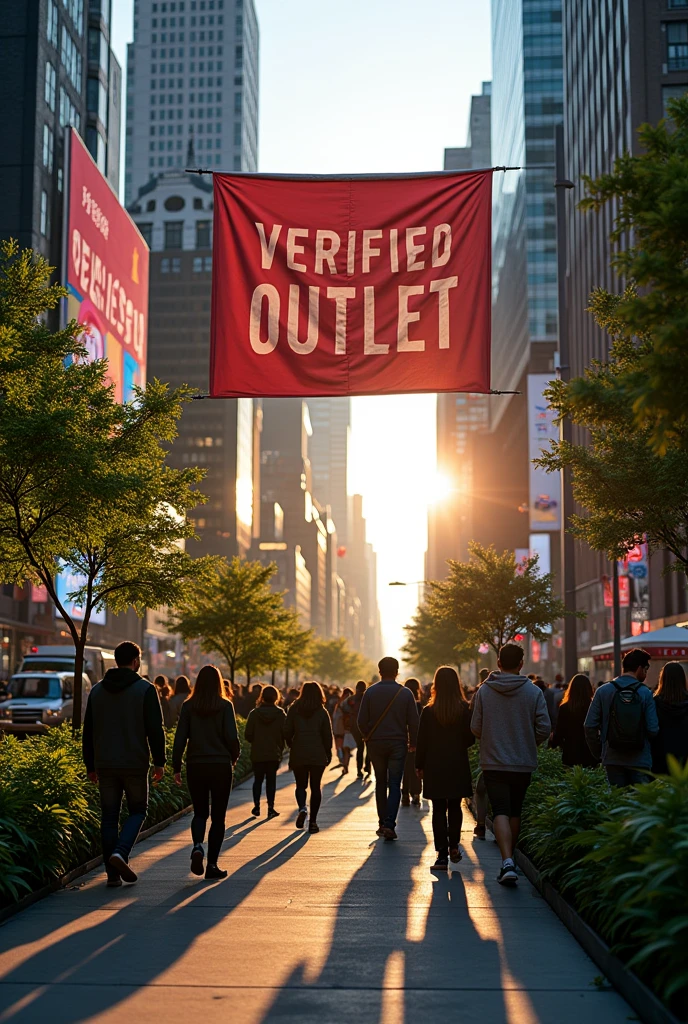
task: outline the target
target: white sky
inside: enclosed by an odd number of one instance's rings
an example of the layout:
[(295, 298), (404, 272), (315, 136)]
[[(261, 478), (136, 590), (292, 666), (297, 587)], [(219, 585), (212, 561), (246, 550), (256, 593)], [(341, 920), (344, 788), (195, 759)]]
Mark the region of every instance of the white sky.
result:
[[(470, 98), (491, 75), (489, 0), (280, 0), (255, 0), (260, 28), (259, 170), (263, 171), (305, 173), (428, 171), (442, 168), (444, 147), (465, 145)], [(379, 598), (387, 654), (395, 654), (403, 642), (403, 629), (417, 605), (418, 587), (388, 588), (390, 580), (417, 581), (423, 578), (427, 530), (427, 502), (432, 492), (435, 463), (435, 400), (433, 395), (354, 399), (349, 475), (351, 490), (363, 494), (369, 539), (378, 552)], [(132, 39), (132, 0), (115, 0), (113, 46), (124, 68), (126, 61), (126, 42)]]

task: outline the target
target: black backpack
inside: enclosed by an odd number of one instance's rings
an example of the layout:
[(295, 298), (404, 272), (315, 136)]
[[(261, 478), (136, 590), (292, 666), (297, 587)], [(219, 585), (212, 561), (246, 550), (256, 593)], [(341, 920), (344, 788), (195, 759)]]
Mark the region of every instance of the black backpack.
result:
[(609, 747), (619, 751), (628, 752), (638, 752), (643, 749), (645, 741), (645, 724), (643, 702), (639, 692), (641, 682), (636, 682), (624, 686), (613, 679), (612, 683), (616, 691), (613, 696), (610, 708), (609, 723), (607, 733), (607, 740)]

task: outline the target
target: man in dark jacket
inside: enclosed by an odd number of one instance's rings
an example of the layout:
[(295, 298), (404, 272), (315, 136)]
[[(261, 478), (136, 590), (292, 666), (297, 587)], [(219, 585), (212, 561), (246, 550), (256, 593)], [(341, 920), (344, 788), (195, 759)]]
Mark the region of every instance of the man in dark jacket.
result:
[(387, 840), (394, 840), (398, 837), (395, 828), (401, 798), (401, 788), (407, 752), (415, 750), (419, 720), (415, 699), (411, 690), (396, 682), (399, 669), (398, 660), (386, 656), (379, 662), (380, 681), (369, 687), (363, 695), (358, 715), (358, 727), (366, 743), (375, 772), (376, 780), (376, 798), (379, 823), (377, 834)]
[[(148, 775), (151, 756), (154, 764), (153, 782), (159, 782), (164, 775), (165, 755), (165, 736), (160, 703), (156, 687), (138, 675), (141, 661), (141, 650), (134, 642), (124, 642), (116, 648), (114, 654), (117, 667), (107, 671), (102, 681), (93, 687), (89, 696), (84, 723), (82, 743), (83, 755), (89, 780), (99, 785), (101, 805), (101, 831), (103, 858), (106, 866), (109, 886), (120, 886), (123, 880), (132, 883), (138, 878), (127, 861), (147, 813), (148, 793)], [(123, 795), (126, 795), (129, 815), (119, 833), (119, 819)]]

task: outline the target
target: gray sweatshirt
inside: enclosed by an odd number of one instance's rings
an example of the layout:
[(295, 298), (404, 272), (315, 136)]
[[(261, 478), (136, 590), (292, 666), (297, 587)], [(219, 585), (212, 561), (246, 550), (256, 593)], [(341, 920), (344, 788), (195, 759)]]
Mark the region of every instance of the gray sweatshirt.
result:
[(526, 677), (504, 672), (493, 672), (478, 689), (475, 696), (471, 727), (472, 732), (480, 739), (480, 765), (483, 770), (494, 770), (530, 773), (538, 767), (537, 746), (545, 741), (550, 735), (551, 725), (543, 692)]

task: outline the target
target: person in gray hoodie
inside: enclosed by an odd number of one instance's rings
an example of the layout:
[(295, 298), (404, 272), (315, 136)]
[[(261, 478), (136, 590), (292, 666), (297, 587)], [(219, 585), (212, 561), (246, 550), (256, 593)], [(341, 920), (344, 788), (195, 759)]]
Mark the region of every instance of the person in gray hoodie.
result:
[(522, 807), (532, 774), (538, 765), (537, 746), (547, 740), (552, 729), (543, 692), (521, 673), (524, 661), (524, 651), (518, 644), (508, 643), (499, 650), (498, 671), (491, 673), (476, 693), (470, 729), (480, 741), (480, 764), (492, 810), (494, 834), (502, 857), (502, 865), (498, 879), (501, 884), (514, 885), (517, 881), (513, 855), (520, 828)]
[(276, 778), (285, 745), (284, 732), (286, 717), (285, 712), (277, 706), (279, 699), (279, 693), (275, 686), (267, 685), (262, 687), (256, 706), (250, 713), (246, 722), (245, 739), (251, 743), (251, 758), (254, 772), (253, 793), (254, 804), (251, 814), (257, 818), (260, 814), (260, 802), (263, 780), (265, 784), (268, 809), (267, 818), (274, 818), (280, 814), (274, 807), (276, 790)]

